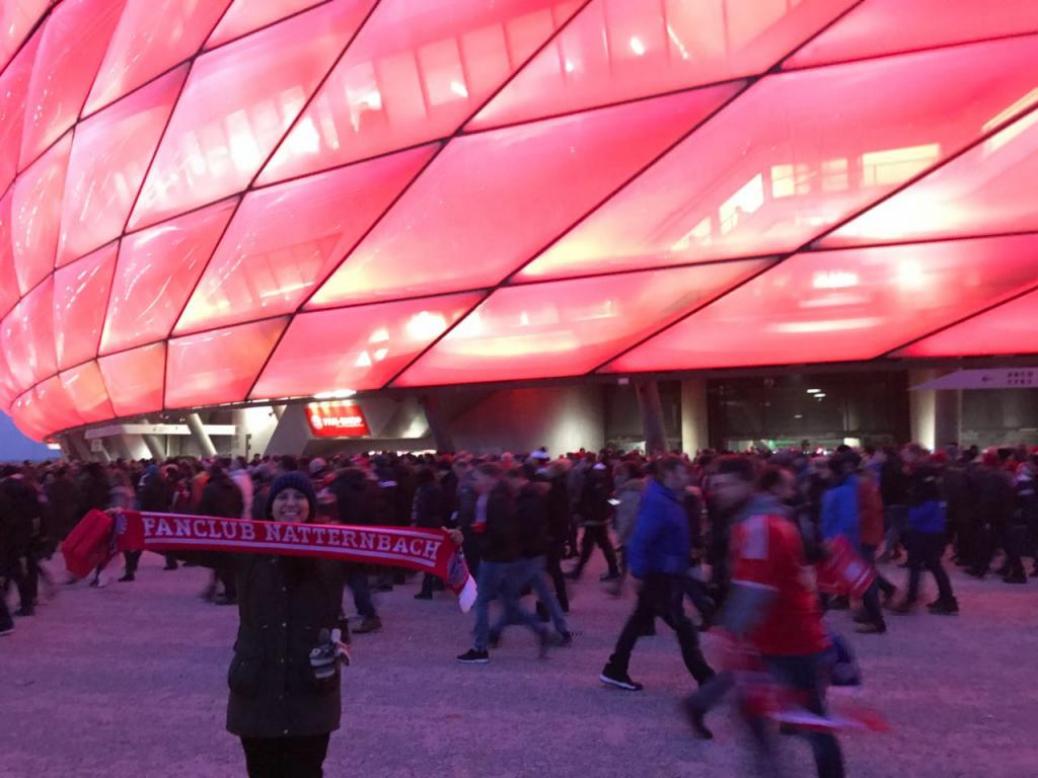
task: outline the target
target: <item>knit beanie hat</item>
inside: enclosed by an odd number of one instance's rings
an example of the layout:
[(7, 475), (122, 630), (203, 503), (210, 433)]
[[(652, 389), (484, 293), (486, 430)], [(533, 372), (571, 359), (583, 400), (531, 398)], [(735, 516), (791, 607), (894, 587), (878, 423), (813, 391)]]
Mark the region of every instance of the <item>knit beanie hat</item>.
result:
[(276, 478), (271, 486), (266, 506), (265, 514), (268, 520), (273, 520), (272, 510), (274, 501), (279, 492), (289, 488), (296, 489), (305, 496), (309, 504), (309, 521), (315, 520), (317, 513), (317, 499), (311, 480), (301, 471), (289, 471)]

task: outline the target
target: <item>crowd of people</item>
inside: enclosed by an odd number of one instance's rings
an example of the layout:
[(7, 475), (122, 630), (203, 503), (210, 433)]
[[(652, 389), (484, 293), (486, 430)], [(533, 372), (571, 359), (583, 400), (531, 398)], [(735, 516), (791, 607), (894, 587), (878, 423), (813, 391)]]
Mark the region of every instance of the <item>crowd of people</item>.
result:
[[(6, 596), (12, 585), (18, 592), (17, 618), (29, 617), (60, 588), (40, 562), (50, 557), (74, 525), (91, 509), (125, 508), (220, 517), (451, 529), (478, 584), (472, 644), (457, 660), (485, 664), (510, 624), (528, 627), (541, 654), (571, 643), (568, 587), (580, 578), (597, 547), (606, 562), (602, 583), (617, 598), (637, 579), (637, 602), (599, 676), (603, 684), (632, 692), (643, 688), (628, 673), (637, 639), (655, 633), (658, 620), (676, 633), (686, 667), (700, 688), (685, 704), (695, 734), (710, 738), (705, 716), (733, 684), (731, 672), (710, 666), (699, 648), (698, 631), (712, 628), (727, 640), (754, 644), (769, 672), (805, 695), (807, 708), (824, 716), (824, 689), (816, 682), (828, 642), (820, 613), (853, 605), (845, 596), (819, 595), (804, 580), (802, 569), (825, 556), (827, 544), (842, 537), (866, 562), (903, 560), (908, 574), (901, 588), (878, 572), (853, 614), (859, 632), (881, 636), (887, 629), (885, 613), (907, 614), (917, 607), (923, 572), (933, 574), (939, 596), (926, 607), (935, 615), (954, 615), (959, 609), (944, 558), (981, 579), (996, 569), (1006, 583), (1027, 583), (1025, 560), (1038, 554), (1038, 451), (1022, 447), (981, 451), (951, 445), (935, 453), (913, 445), (857, 451), (845, 446), (825, 455), (807, 449), (647, 457), (634, 451), (581, 451), (555, 457), (542, 449), (525, 455), (399, 454), (305, 458), (274, 456), (101, 463), (57, 462), (5, 466), (0, 475), (0, 636), (15, 631)], [(231, 675), (232, 697), (228, 728), (242, 736), (249, 767), (285, 758), (320, 763), (339, 714), (301, 717), (311, 723), (296, 732), (274, 706), (258, 719), (250, 713), (256, 663), (248, 652), (252, 627), (266, 624), (271, 589), (286, 593), (283, 608), (303, 607), (290, 594), (310, 581), (322, 610), (307, 620), (354, 634), (377, 632), (383, 626), (371, 592), (391, 590), (409, 577), (402, 570), (338, 563), (333, 574), (317, 563), (287, 560), (264, 574), (258, 563), (223, 554), (167, 554), (165, 571), (196, 563), (213, 569), (204, 598), (217, 605), (238, 605), (242, 620)], [(814, 731), (810, 736), (820, 776), (842, 776), (842, 757), (834, 737)], [(140, 552), (124, 553), (121, 584), (136, 580)], [(425, 574), (414, 598), (432, 600), (443, 584)], [(358, 618), (351, 628), (342, 615), (342, 587), (349, 587)], [(763, 756), (769, 752), (767, 732), (757, 722), (751, 725)], [(89, 585), (106, 586), (107, 572), (98, 568)], [(536, 597), (533, 610), (523, 604), (527, 593)]]

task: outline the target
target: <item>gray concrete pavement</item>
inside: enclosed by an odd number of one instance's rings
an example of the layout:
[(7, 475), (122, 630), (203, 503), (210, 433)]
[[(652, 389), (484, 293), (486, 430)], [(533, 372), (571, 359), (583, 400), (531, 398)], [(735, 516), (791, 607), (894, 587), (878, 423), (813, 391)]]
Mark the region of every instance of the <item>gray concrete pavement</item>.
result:
[[(377, 776), (711, 776), (715, 778), (743, 775), (747, 765), (740, 728), (728, 710), (714, 717), (715, 742), (693, 741), (677, 712), (677, 699), (691, 688), (672, 635), (661, 623), (659, 636), (638, 643), (630, 673), (647, 687), (637, 695), (602, 688), (595, 679), (633, 602), (631, 593), (618, 602), (601, 592), (593, 565), (572, 598), (576, 644), (538, 662), (532, 636), (514, 627), (488, 666), (460, 666), (453, 657), (468, 647), (471, 622), (444, 593), (431, 602), (413, 600), (418, 581), (379, 596), (385, 631), (355, 638), (355, 663), (344, 675), (344, 727), (333, 736), (325, 774)], [(33, 618), (19, 620), (15, 635), (0, 639), (0, 776), (243, 776), (240, 744), (224, 731), (225, 675), (236, 623), (236, 610), (200, 602), (206, 572), (196, 568), (164, 573), (160, 556), (145, 555), (137, 581), (91, 590), (83, 584), (65, 588)], [(1038, 580), (1017, 588), (995, 580), (980, 582), (954, 575), (962, 610), (960, 617), (890, 616), (890, 632), (881, 638), (854, 635), (847, 613), (831, 614), (833, 625), (852, 639), (867, 676), (862, 699), (888, 716), (893, 732), (843, 738), (850, 776), (933, 778), (1034, 776), (1038, 759), (1034, 730), (1038, 717)], [(812, 775), (807, 745), (787, 737), (782, 746), (793, 776)], [(887, 569), (897, 583), (905, 571)]]

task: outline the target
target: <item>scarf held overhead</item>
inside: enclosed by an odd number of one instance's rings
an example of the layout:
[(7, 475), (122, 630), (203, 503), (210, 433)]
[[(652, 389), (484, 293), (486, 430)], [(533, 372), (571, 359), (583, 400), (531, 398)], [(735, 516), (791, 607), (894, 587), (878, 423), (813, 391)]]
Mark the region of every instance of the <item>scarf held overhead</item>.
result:
[(208, 551), (309, 557), (406, 568), (438, 576), (458, 597), (462, 610), (469, 611), (475, 599), (476, 587), (458, 547), (445, 530), (398, 527), (294, 523), (119, 510), (110, 512), (94, 510), (87, 514), (63, 543), (62, 550), (68, 570), (79, 578), (120, 551), (152, 551), (160, 553), (182, 551)]

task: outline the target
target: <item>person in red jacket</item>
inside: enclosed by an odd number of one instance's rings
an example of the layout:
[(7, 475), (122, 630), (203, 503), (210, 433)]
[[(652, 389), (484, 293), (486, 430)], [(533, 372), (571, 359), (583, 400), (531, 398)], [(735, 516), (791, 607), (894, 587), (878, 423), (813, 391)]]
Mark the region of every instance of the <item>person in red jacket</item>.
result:
[[(803, 541), (795, 523), (771, 508), (775, 502), (754, 490), (755, 470), (752, 460), (739, 456), (722, 457), (711, 480), (712, 497), (719, 507), (735, 517), (731, 532), (732, 588), (718, 623), (733, 647), (742, 644), (756, 651), (764, 668), (778, 684), (793, 692), (807, 711), (825, 717), (824, 652), (831, 646), (823, 626), (817, 593), (807, 572)], [(843, 756), (834, 734), (814, 730), (805, 734), (811, 745), (819, 778), (844, 778)], [(709, 736), (702, 724), (703, 715), (732, 685), (732, 673), (722, 673), (686, 701), (687, 714), (698, 735)], [(776, 775), (771, 728), (761, 713), (747, 713), (747, 721), (755, 742), (761, 773)]]

